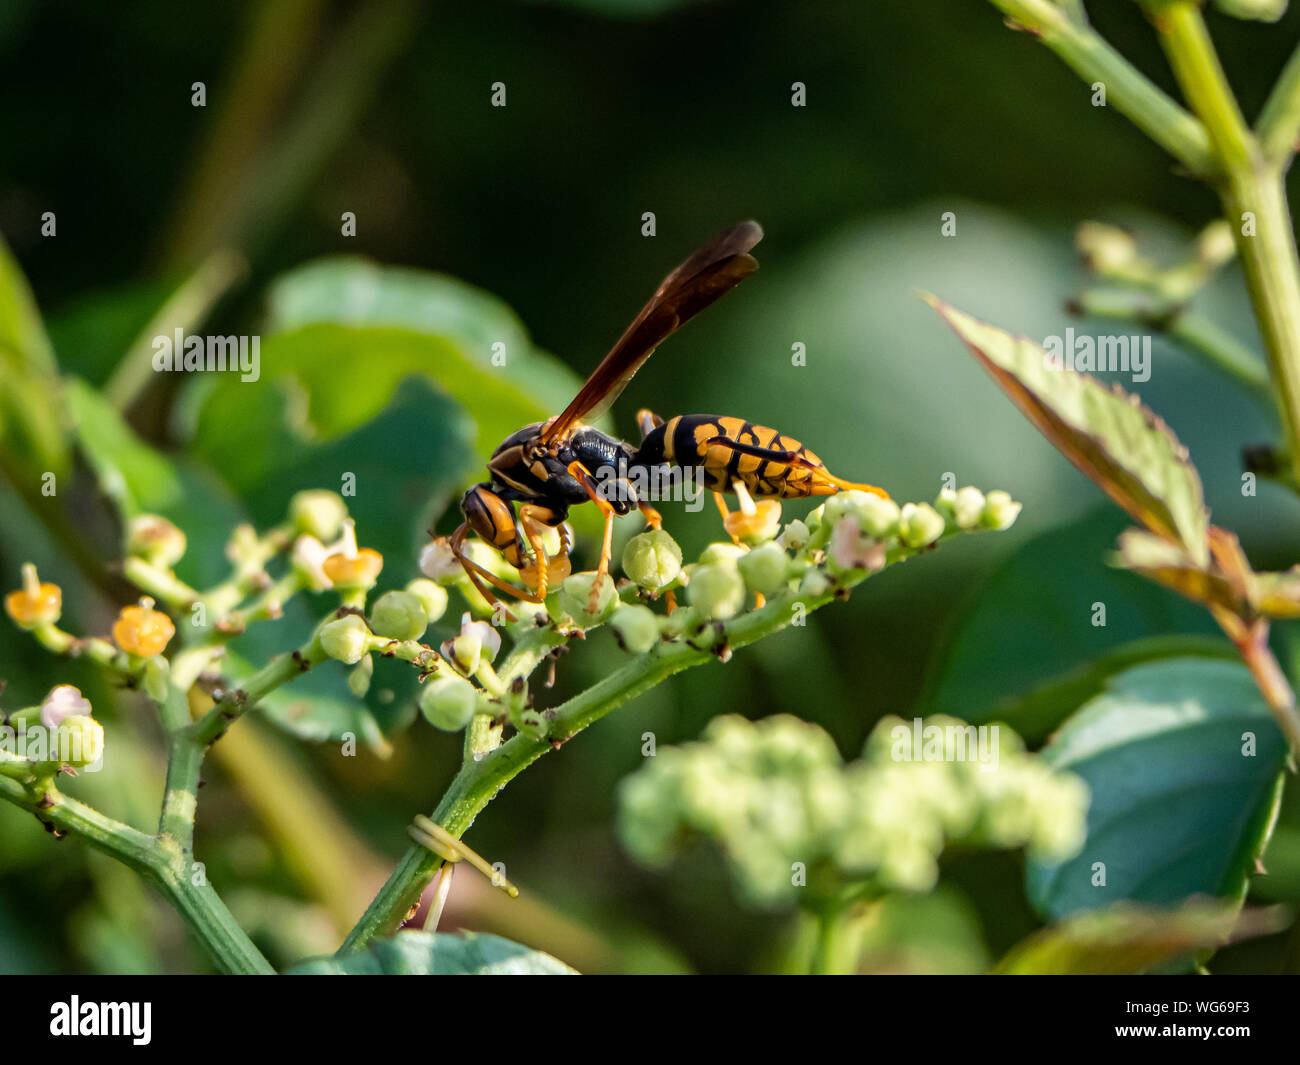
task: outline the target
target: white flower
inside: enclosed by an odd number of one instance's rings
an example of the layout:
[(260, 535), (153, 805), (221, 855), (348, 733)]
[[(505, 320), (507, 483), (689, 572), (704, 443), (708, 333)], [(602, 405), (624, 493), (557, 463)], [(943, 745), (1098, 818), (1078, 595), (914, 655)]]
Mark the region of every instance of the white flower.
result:
[(291, 554), (292, 564), (308, 582), (311, 590), (322, 591), (332, 588), (332, 583), (323, 568), (324, 560), (331, 554), (331, 550), (323, 545), (316, 537), (309, 535), (302, 535), (294, 542)]
[(77, 687), (70, 685), (60, 685), (52, 689), (47, 695), (41, 705), (41, 722), (48, 729), (56, 729), (64, 719), (73, 716), (91, 717), (92, 709), (90, 702), (85, 698)]
[(451, 550), (445, 538), (430, 541), (422, 550), (419, 561), (419, 568), (422, 574), (435, 581), (443, 581), (460, 577), (464, 573), (461, 565)]

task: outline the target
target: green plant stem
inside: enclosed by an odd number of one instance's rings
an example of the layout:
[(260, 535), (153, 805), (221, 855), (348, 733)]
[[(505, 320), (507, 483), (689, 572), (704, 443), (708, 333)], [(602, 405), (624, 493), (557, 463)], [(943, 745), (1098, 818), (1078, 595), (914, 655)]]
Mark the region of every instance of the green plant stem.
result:
[(164, 845), (157, 837), (149, 836), (59, 792), (52, 784), (33, 789), (5, 777), (0, 777), (0, 797), (36, 815), (42, 822), (61, 832), (74, 833), (92, 846), (132, 868), (154, 883), (173, 905), (224, 973), (269, 974), (275, 971), (235, 921), (214, 889), (205, 880), (192, 876), (191, 865), (174, 845)]
[(324, 661), (327, 657), (318, 640), (313, 638), (295, 652), (279, 656), (252, 676), (238, 688), (226, 693), (192, 728), (192, 736), (195, 742), (205, 747), (215, 741), (231, 724), (274, 690)]
[(1257, 136), (1264, 155), (1272, 165), (1284, 170), (1288, 168), (1296, 150), (1297, 140), (1300, 140), (1300, 47), (1296, 48), (1289, 59), (1265, 104), (1257, 123)]
[(1077, 300), (1078, 310), (1087, 316), (1134, 323), (1139, 326), (1157, 329), (1182, 348), (1235, 381), (1255, 399), (1273, 409), (1274, 401), (1266, 364), (1250, 349), (1210, 319), (1179, 305), (1164, 307), (1150, 305), (1142, 294), (1094, 288), (1081, 293)]
[[(1153, 18), (1181, 89), (1204, 125), (1219, 163), (1220, 177), (1215, 181), (1226, 217), (1233, 230), (1249, 294), (1267, 354), (1293, 471), (1300, 483), (1300, 265), (1286, 199), (1282, 166), (1266, 159), (1241, 114), (1216, 55), (1198, 5), (1190, 0), (1180, 0), (1160, 8)], [(1253, 231), (1245, 224), (1247, 213), (1254, 218)]]
[[(607, 714), (676, 673), (712, 660), (719, 651), (681, 642), (660, 644), (654, 651), (638, 657), (552, 711), (550, 729), (544, 738), (519, 733), (476, 761), (468, 757), (437, 806), (431, 819), (458, 839), (495, 795), (522, 770)], [(392, 935), (400, 926), (442, 864), (442, 859), (421, 846), (411, 847), (339, 949), (340, 955), (360, 950), (375, 936)], [(793, 589), (768, 600), (763, 607), (716, 626), (728, 649), (738, 649), (788, 627), (797, 615), (796, 602), (809, 613), (870, 576), (863, 570), (854, 570), (818, 597)], [(539, 637), (517, 650), (518, 664), (508, 659), (502, 671), (503, 678), (541, 662), (544, 640)], [(886, 564), (899, 561), (917, 552), (896, 546), (887, 553)], [(960, 533), (948, 531), (940, 541)]]
[(203, 322), (219, 298), (242, 277), (247, 265), (241, 257), (227, 250), (218, 250), (206, 258), (169, 298), (148, 323), (117, 365), (104, 388), (105, 397), (120, 411), (126, 411), (154, 378), (153, 362), (155, 338), (161, 335), (170, 338), (175, 328), (194, 328)]
[(123, 573), (136, 586), (159, 601), (179, 610), (185, 609), (200, 597), (198, 592), (175, 576), (171, 570), (160, 568), (140, 558), (128, 557), (123, 564)]
[(1102, 82), (1109, 102), (1194, 174), (1207, 177), (1218, 170), (1206, 131), (1197, 119), (1169, 97), (1086, 24), (1075, 4), (1073, 15), (1049, 0), (990, 0), (993, 4), (1014, 22), (1035, 35), (1088, 83)]

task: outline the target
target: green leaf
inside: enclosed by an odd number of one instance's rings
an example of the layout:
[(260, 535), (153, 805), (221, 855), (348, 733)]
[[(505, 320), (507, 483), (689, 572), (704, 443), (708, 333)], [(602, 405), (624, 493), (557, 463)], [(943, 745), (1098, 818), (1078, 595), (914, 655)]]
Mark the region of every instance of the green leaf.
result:
[(1208, 519), (1199, 476), (1173, 432), (1135, 396), (1116, 386), (1107, 387), (1087, 374), (1050, 368), (1045, 350), (1024, 337), (1016, 337), (961, 312), (928, 295), (924, 298), (947, 322), (1016, 405), (1050, 442), (1139, 522), (1158, 535), (1182, 545), (1198, 566), (1208, 563)]
[[(498, 298), (448, 276), (398, 267), (382, 267), (359, 258), (332, 258), (311, 263), (280, 278), (269, 293), (269, 331), (278, 335), (325, 323), (361, 330), (390, 329), (444, 342), (429, 360), (401, 372), (426, 372), (469, 410), (484, 431), (480, 442), (485, 458), (504, 437), (527, 423), (560, 413), (583, 382), (557, 358), (534, 347), (517, 316)], [(367, 355), (365, 362), (376, 365), (383, 360)], [(504, 365), (493, 364), (496, 355), (504, 357)]]
[(34, 476), (47, 471), (62, 475), (67, 468), (68, 450), (59, 395), (56, 362), (31, 289), (6, 243), (0, 238), (0, 449), (13, 476)]
[(1102, 910), (1078, 914), (1032, 935), (1010, 949), (993, 970), (996, 975), (1109, 975), (1142, 973), (1205, 949), (1216, 949), (1229, 941), (1279, 930), (1286, 922), (1278, 910), (1258, 910), (1242, 913), (1235, 904), (1195, 899), (1176, 909), (1166, 911), (1122, 902)]
[(65, 395), (82, 452), (95, 474), (102, 491), (114, 502), (125, 518), (144, 512), (164, 514), (180, 501), (183, 491), (179, 475), (168, 459), (138, 439), (116, 410), (92, 387), (78, 378), (68, 378), (65, 383)]
[(171, 290), (173, 283), (164, 279), (152, 278), (147, 280), (135, 280), (94, 291), (61, 306), (48, 323), (50, 336), (64, 372), (73, 373), (101, 387), (127, 349), (140, 335)]
[(364, 952), (341, 957), (328, 957), (308, 961), (290, 970), (290, 975), (574, 975), (574, 970), (550, 956), (497, 936), (471, 933), (459, 935), (404, 930), (389, 940), (374, 940)]
[(1197, 603), (1220, 607), (1235, 614), (1246, 606), (1223, 573), (1212, 567), (1198, 565), (1182, 547), (1140, 529), (1129, 529), (1120, 535), (1118, 551), (1110, 557), (1113, 564), (1139, 574)]
[[(978, 724), (1002, 720), (1031, 742), (1040, 741), (1100, 688), (1109, 675), (1134, 663), (1175, 653), (1237, 657), (1205, 611), (1135, 575), (1106, 565), (1103, 560), (1128, 521), (1111, 507), (1099, 507), (1078, 521), (1049, 530), (1026, 543), (1009, 559), (989, 573), (953, 623), (929, 666), (924, 701), (928, 712), (950, 714)], [(1093, 605), (1105, 606), (1104, 620)]]
[[(1197, 893), (1241, 902), (1249, 875), (1270, 834), (1281, 792), (1286, 748), (1283, 737), (1246, 668), (1236, 663), (1184, 658), (1138, 666), (1110, 679), (1105, 690), (1071, 718), (1041, 754), (1051, 766), (1082, 776), (1092, 792), (1085, 843), (1076, 857), (1060, 864), (1029, 862), (1026, 885), (1031, 903), (1044, 916), (1059, 918), (1083, 910), (1100, 909), (1122, 899), (1167, 906)], [(1094, 884), (1104, 866), (1105, 884)], [(1253, 737), (1254, 753), (1248, 753), (1248, 736)]]
[(21, 366), (29, 370), (53, 374), (57, 369), (53, 350), (46, 334), (36, 302), (27, 281), (6, 242), (0, 239), (0, 357), (12, 365)]
[(249, 519), (246, 511), (224, 483), (210, 468), (184, 458), (167, 456), (140, 440), (102, 393), (76, 377), (64, 381), (64, 395), (72, 417), (78, 445), (105, 495), (115, 506), (123, 523), (139, 513), (153, 513), (167, 517), (186, 532), (189, 543), (187, 554), (176, 567), (179, 577), (196, 586), (210, 586), (229, 574), (223, 548), (236, 525)]

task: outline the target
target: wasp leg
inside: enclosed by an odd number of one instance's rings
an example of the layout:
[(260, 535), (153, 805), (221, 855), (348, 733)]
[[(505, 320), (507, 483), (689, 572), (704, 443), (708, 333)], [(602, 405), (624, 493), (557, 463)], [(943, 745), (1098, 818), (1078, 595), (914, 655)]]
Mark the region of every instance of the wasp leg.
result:
[[(547, 519), (554, 521), (557, 516), (555, 511), (545, 506), (534, 504), (521, 504), (519, 511), (519, 521), (532, 552), (537, 574), (537, 601), (544, 601), (548, 591), (549, 569), (550, 558), (546, 555), (541, 538), (542, 529), (554, 527), (548, 523)], [(561, 527), (561, 548), (555, 559), (567, 559), (571, 544), (565, 530)]]
[(592, 474), (578, 461), (574, 461), (568, 467), (569, 473), (582, 485), (589, 497), (597, 506), (605, 517), (605, 526), (602, 547), (596, 577), (593, 581), (588, 603), (588, 609), (592, 614), (597, 611), (599, 600), (599, 592), (604, 580), (608, 578), (610, 561), (612, 554), (612, 542), (613, 522), (616, 512), (610, 502), (601, 496)]
[(832, 474), (824, 467), (793, 451), (768, 449), (736, 441), (724, 436), (718, 436), (706, 440), (704, 445), (720, 445), (740, 453), (768, 461), (799, 467), (813, 471), (815, 479), (836, 490), (858, 490), (889, 499), (888, 492), (877, 486), (847, 481)]
[[(727, 520), (730, 516), (731, 512), (722, 493), (716, 491), (712, 493), (716, 504), (724, 524), (724, 530), (727, 526)], [(732, 540), (737, 546), (741, 546), (741, 542), (739, 538), (728, 530), (728, 534)]]
[(638, 507), (645, 518), (646, 526), (651, 529), (657, 531), (662, 528), (662, 519), (661, 515), (655, 508), (644, 502), (638, 500)]
[[(464, 523), (449, 537), (449, 546), (476, 590), (491, 604), (501, 603), (501, 599), (481, 582), (485, 580), (494, 587), (522, 601), (537, 603), (543, 601), (527, 591), (522, 591), (473, 561), (463, 550), (463, 543), (470, 529), (468, 523)], [(512, 622), (518, 619), (507, 609), (505, 613), (508, 620)]]
[(647, 409), (640, 409), (636, 415), (636, 419), (639, 431), (643, 440), (651, 432), (664, 424), (664, 419)]

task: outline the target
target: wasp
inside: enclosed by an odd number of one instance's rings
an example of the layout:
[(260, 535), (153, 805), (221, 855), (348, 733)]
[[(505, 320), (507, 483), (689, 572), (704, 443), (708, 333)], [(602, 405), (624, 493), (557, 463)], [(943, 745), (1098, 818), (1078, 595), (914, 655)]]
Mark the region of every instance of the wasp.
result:
[[(583, 423), (606, 412), (655, 349), (679, 327), (758, 270), (751, 251), (764, 235), (757, 222), (745, 221), (710, 240), (676, 268), (664, 280), (561, 414), (518, 430), (501, 443), (488, 462), (489, 479), (470, 488), (460, 502), (464, 521), (448, 539), (448, 546), (475, 587), (490, 603), (498, 600), (487, 585), (526, 602), (544, 602), (554, 564), (565, 573), (573, 539), (565, 521), (572, 506), (591, 501), (605, 514), (603, 542), (591, 599), (594, 611), (602, 581), (608, 578), (614, 518), (638, 509), (651, 529), (661, 527), (661, 515), (635, 492), (632, 474), (656, 470), (694, 468), (703, 487), (712, 491), (724, 516), (728, 512), (721, 493), (730, 492), (761, 499), (801, 498), (857, 489), (889, 498), (882, 488), (838, 479), (798, 440), (740, 418), (698, 414), (663, 419), (644, 409), (637, 414), (641, 440), (636, 448)], [(528, 589), (520, 589), (473, 561), (463, 548), (471, 532), (497, 550), (520, 574)], [(541, 537), (548, 527), (560, 530), (560, 553), (548, 559)]]

